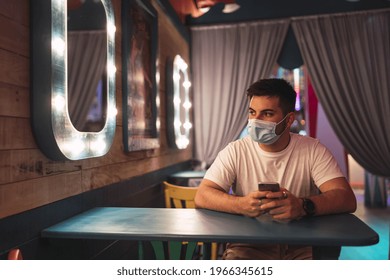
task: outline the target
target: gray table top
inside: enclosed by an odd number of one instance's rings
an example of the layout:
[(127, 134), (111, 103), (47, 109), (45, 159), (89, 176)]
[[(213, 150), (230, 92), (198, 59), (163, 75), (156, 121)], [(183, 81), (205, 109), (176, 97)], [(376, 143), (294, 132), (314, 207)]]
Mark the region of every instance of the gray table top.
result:
[(379, 240), (378, 234), (353, 214), (343, 214), (312, 217), (283, 223), (274, 221), (265, 215), (258, 218), (252, 218), (203, 209), (139, 208), (102, 207), (89, 210), (41, 231), (42, 237), (51, 238), (102, 239), (113, 240), (158, 240), (167, 241), (171, 240), (182, 241), (227, 242), (260, 243), (275, 243), (334, 246), (362, 246), (376, 244)]

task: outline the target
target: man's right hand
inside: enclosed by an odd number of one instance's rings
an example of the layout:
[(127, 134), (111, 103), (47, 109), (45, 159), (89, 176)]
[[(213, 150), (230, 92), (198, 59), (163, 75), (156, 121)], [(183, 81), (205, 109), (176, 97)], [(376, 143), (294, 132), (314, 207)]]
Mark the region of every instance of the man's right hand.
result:
[(265, 213), (264, 211), (260, 209), (260, 206), (267, 203), (271, 201), (271, 199), (267, 199), (266, 196), (268, 192), (269, 191), (253, 191), (246, 196), (238, 198), (239, 202), (239, 207), (241, 214), (242, 214), (249, 217), (257, 217)]

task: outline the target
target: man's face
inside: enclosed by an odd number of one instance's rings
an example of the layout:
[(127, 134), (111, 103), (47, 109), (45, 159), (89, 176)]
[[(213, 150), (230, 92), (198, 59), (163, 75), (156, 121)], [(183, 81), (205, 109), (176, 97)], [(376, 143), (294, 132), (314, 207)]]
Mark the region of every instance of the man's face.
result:
[[(249, 108), (249, 119), (257, 119), (271, 122), (278, 123), (285, 117), (279, 104), (279, 97), (259, 96), (253, 96), (250, 101)], [(279, 134), (284, 130), (286, 125), (285, 123), (288, 118), (286, 118), (286, 121), (279, 124), (276, 128), (276, 133)]]

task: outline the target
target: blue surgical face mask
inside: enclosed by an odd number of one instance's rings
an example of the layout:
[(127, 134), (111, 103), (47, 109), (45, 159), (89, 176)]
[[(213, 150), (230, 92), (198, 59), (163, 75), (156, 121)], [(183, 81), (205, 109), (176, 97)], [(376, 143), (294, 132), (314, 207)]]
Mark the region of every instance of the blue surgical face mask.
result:
[[(286, 119), (287, 115), (278, 123), (260, 120), (258, 119), (249, 119), (248, 121), (247, 130), (248, 128), (248, 133), (252, 139), (253, 140), (259, 143), (269, 145), (275, 143), (280, 137), (284, 131), (281, 134), (277, 135), (275, 131), (276, 130), (276, 126), (283, 122)], [(286, 126), (285, 130), (288, 127)]]

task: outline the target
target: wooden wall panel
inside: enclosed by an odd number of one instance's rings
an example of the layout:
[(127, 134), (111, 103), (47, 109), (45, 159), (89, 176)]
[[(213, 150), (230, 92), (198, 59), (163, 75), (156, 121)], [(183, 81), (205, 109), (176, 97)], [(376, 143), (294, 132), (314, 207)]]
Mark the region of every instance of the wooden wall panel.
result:
[(32, 148), (36, 148), (35, 140), (34, 140), (31, 128), (30, 120), (24, 118), (6, 117), (0, 116), (0, 150), (21, 149)]
[(21, 25), (20, 23), (11, 18), (7, 18), (1, 15), (0, 16), (0, 34), (3, 34), (0, 38), (0, 46), (5, 49), (10, 50), (8, 51), (14, 52), (26, 57), (29, 57), (29, 30), (28, 26)]
[(158, 170), (163, 166), (167, 166), (185, 161), (191, 158), (191, 154), (187, 153), (178, 153), (176, 154), (171, 153), (157, 157), (151, 157), (145, 158), (135, 161), (129, 161), (124, 163), (108, 165), (97, 168), (83, 170), (82, 174), (83, 178), (82, 180), (83, 184), (83, 191), (86, 191), (103, 187), (107, 185), (123, 181), (127, 179)]
[(74, 172), (72, 173), (62, 174), (54, 176), (42, 177), (42, 178), (10, 184), (0, 185), (0, 197), (1, 201), (0, 206), (0, 219), (8, 216), (17, 213), (35, 208), (38, 206), (43, 205), (81, 193), (81, 172)]
[(16, 86), (10, 85), (0, 82), (0, 116), (17, 117), (29, 118), (30, 114), (29, 97), (29, 88), (23, 88)]
[(0, 69), (0, 82), (15, 85), (22, 87), (29, 87), (29, 59), (27, 58), (11, 52), (7, 50), (0, 49), (0, 59), (2, 66)]
[[(122, 92), (121, 75), (122, 71), (121, 42), (121, 0), (112, 0), (115, 15), (116, 29), (116, 44), (115, 48), (116, 58), (116, 103), (118, 111), (116, 132), (113, 144), (108, 154), (102, 157), (77, 161), (53, 161), (45, 157), (37, 146), (31, 129), (30, 118), (30, 50), (29, 5), (34, 1), (22, 0), (16, 0), (10, 1), (0, 0), (0, 219), (53, 203), (57, 201), (95, 190), (104, 190), (107, 185), (120, 184), (136, 178), (137, 185), (129, 188), (151, 188), (144, 183), (150, 181), (141, 179), (144, 174), (165, 170), (170, 167), (191, 160), (192, 156), (192, 146), (184, 150), (172, 149), (168, 147), (167, 142), (165, 118), (166, 114), (165, 89), (165, 62), (167, 58), (179, 54), (189, 63), (189, 46), (187, 41), (182, 37), (156, 0), (150, 0), (158, 12), (159, 42), (158, 52), (160, 65), (159, 69), (161, 78), (158, 92), (162, 106), (159, 111), (161, 123), (160, 138), (161, 147), (159, 149), (124, 153), (122, 138)], [(141, 201), (136, 202), (140, 205), (145, 204)], [(153, 191), (147, 193), (154, 194), (157, 192)], [(153, 197), (146, 200), (153, 201)]]
[(5, 0), (0, 0), (0, 15), (2, 15), (16, 22), (23, 26), (28, 26), (29, 20), (29, 16), (28, 12), (29, 6), (30, 1), (26, 0), (11, 0), (13, 1)]

